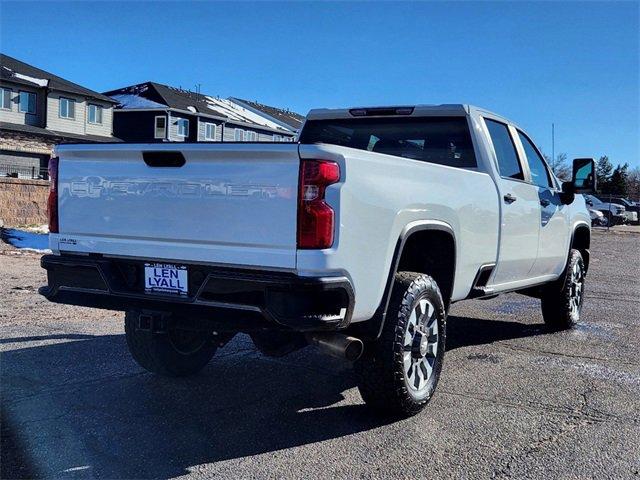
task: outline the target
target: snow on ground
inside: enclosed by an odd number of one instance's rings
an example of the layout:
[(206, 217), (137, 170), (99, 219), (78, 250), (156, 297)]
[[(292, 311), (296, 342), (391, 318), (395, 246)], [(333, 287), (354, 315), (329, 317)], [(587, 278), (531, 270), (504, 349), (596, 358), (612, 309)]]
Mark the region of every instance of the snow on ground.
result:
[(31, 251), (39, 253), (52, 253), (49, 249), (48, 233), (39, 233), (33, 230), (28, 231), (10, 228), (3, 228), (1, 234), (2, 240), (19, 249), (27, 251)]
[(39, 225), (23, 227), (22, 226), (20, 230), (22, 230), (33, 233), (45, 234), (49, 234), (49, 229), (48, 224), (42, 224), (44, 225)]

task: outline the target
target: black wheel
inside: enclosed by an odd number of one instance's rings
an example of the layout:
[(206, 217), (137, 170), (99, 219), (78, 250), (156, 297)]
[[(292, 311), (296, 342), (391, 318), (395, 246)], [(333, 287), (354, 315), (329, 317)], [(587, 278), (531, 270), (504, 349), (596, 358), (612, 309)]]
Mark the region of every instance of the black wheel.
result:
[(396, 274), (395, 281), (383, 331), (379, 339), (366, 345), (363, 355), (354, 365), (359, 379), (358, 387), (362, 397), (369, 406), (383, 413), (394, 416), (410, 416), (419, 413), (431, 398), (438, 382), (444, 358), (446, 334), (446, 310), (440, 291), (435, 281), (427, 275), (411, 272), (401, 272)]
[(615, 225), (615, 220), (613, 215), (611, 212), (605, 211), (607, 212), (604, 212), (606, 220), (607, 220), (608, 224), (612, 226)]
[(583, 259), (579, 250), (571, 249), (566, 269), (561, 278), (544, 288), (541, 298), (542, 313), (545, 323), (550, 327), (558, 330), (571, 328), (579, 320), (584, 297), (584, 290), (586, 273)]
[(134, 359), (141, 366), (150, 372), (166, 376), (178, 377), (192, 375), (203, 369), (215, 353), (216, 347), (211, 333), (193, 330), (187, 330), (170, 327), (166, 333), (151, 333), (150, 331), (138, 329), (138, 312), (127, 312), (125, 316), (125, 330), (128, 347)]

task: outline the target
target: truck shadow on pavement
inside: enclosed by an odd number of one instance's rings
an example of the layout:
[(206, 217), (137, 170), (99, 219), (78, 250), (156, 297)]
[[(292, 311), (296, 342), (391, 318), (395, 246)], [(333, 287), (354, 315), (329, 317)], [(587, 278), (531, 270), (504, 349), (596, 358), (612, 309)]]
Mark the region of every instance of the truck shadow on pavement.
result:
[[(308, 349), (279, 360), (267, 359), (255, 351), (246, 337), (239, 337), (219, 352), (201, 374), (185, 379), (172, 379), (157, 377), (142, 370), (130, 359), (123, 335), (104, 335), (78, 340), (34, 346), (16, 342), (15, 349), (2, 352), (2, 398), (4, 418), (12, 434), (7, 440), (15, 436), (22, 454), (32, 465), (23, 469), (47, 477), (168, 478), (188, 473), (190, 468), (198, 465), (266, 453), (327, 440), (378, 427), (384, 423), (370, 414), (362, 404), (339, 404), (355, 384), (350, 369), (340, 362), (317, 354)], [(10, 478), (21, 473), (3, 471), (3, 478)]]
[(459, 348), (494, 343), (492, 342), (535, 336), (550, 333), (549, 329), (543, 324), (525, 324), (514, 321), (490, 320), (477, 318), (454, 316), (449, 316), (447, 322), (447, 351), (453, 350)]
[[(2, 407), (5, 424), (17, 439), (15, 445), (2, 445), (6, 452), (20, 447), (18, 454), (31, 463), (22, 470), (48, 477), (167, 478), (185, 474), (198, 465), (281, 451), (377, 428), (390, 422), (372, 415), (362, 403), (354, 387), (355, 380), (349, 365), (306, 349), (281, 359), (268, 359), (256, 352), (247, 337), (240, 336), (220, 351), (201, 374), (185, 379), (169, 379), (154, 376), (140, 369), (130, 358), (123, 335), (77, 336), (52, 335), (50, 339), (36, 336), (36, 341), (49, 343), (33, 346), (28, 344), (33, 338), (5, 339), (5, 344), (16, 349), (2, 352)], [(450, 349), (535, 334), (531, 326), (508, 322), (452, 317), (449, 338)], [(10, 478), (21, 473), (3, 471), (3, 478)], [(3, 435), (3, 443), (11, 439)]]

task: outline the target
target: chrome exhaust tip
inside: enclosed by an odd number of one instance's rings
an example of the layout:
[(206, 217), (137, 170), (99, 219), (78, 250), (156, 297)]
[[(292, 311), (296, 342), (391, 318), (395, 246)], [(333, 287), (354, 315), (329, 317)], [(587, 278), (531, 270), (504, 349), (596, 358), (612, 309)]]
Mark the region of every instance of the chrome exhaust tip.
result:
[(306, 338), (308, 343), (317, 347), (324, 353), (353, 362), (357, 360), (362, 355), (364, 347), (363, 342), (357, 338), (338, 333), (319, 332), (306, 334)]

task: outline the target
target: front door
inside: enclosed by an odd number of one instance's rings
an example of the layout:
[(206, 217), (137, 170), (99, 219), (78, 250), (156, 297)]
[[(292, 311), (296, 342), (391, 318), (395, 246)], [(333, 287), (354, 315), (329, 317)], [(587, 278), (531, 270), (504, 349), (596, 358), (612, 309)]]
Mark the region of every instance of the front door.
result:
[(542, 156), (531, 140), (522, 131), (517, 131), (519, 139), (522, 145), (522, 150), (529, 169), (532, 184), (536, 186), (541, 210), (539, 243), (537, 258), (531, 272), (534, 277), (561, 273), (568, 257), (569, 230), (569, 221), (568, 206), (563, 204), (560, 200), (560, 193)]
[(498, 260), (491, 286), (499, 285), (531, 278), (531, 271), (537, 257), (540, 227), (540, 203), (537, 187), (525, 181), (524, 170), (517, 153), (514, 141), (515, 130), (496, 120), (484, 119), (492, 142), (499, 175), (498, 184), (500, 197), (501, 227), (499, 239)]

